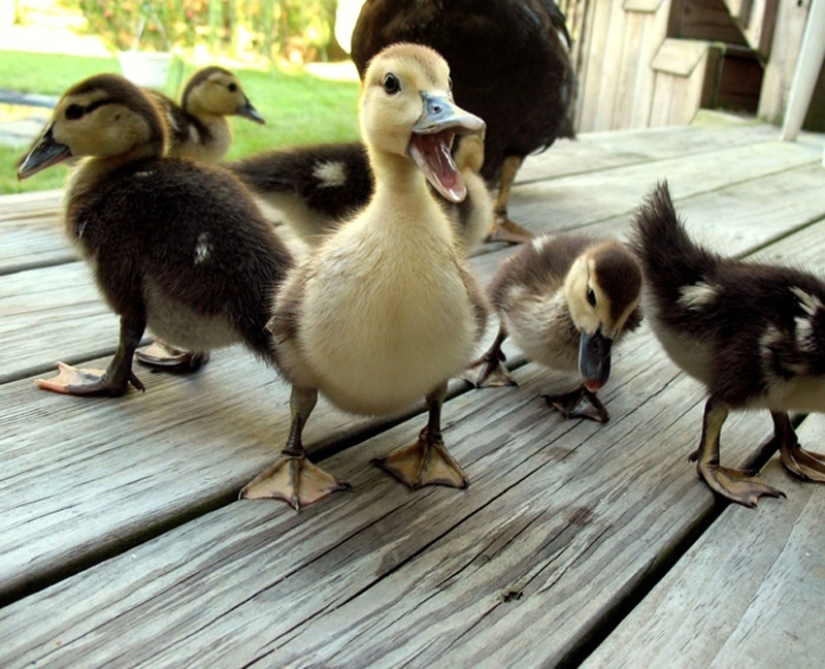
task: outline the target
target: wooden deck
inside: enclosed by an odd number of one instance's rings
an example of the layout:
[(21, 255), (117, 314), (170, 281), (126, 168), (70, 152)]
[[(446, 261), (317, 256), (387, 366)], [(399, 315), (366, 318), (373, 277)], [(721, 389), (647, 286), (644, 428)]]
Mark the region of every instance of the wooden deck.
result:
[[(117, 342), (117, 323), (64, 239), (57, 212), (58, 192), (4, 198), (0, 206), (0, 412), (0, 667), (521, 667), (566, 665), (647, 667), (820, 666), (825, 648), (825, 541), (821, 532), (825, 487), (795, 482), (761, 446), (772, 430), (768, 413), (734, 414), (724, 428), (722, 458), (729, 464), (767, 462), (762, 474), (789, 494), (786, 500), (763, 499), (756, 511), (717, 503), (686, 458), (700, 437), (703, 392), (697, 383), (677, 371), (645, 327), (617, 351), (611, 381), (601, 394), (613, 417), (607, 425), (563, 420), (549, 411), (540, 393), (562, 389), (562, 379), (510, 352), (519, 388), (472, 391), (456, 380), (444, 410), (444, 439), (472, 480), (468, 491), (432, 487), (412, 493), (370, 464), (370, 459), (414, 439), (423, 422), (422, 408), (392, 420), (353, 418), (319, 402), (305, 435), (314, 459), (355, 486), (297, 514), (281, 503), (236, 501), (239, 488), (275, 458), (288, 428), (288, 386), (241, 348), (218, 352), (204, 370), (190, 377), (138, 372), (148, 389), (114, 401), (58, 396), (35, 388), (31, 379), (50, 374), (56, 359), (103, 367)], [(536, 231), (585, 228), (622, 235), (640, 201), (659, 179), (668, 178), (678, 208), (697, 237), (725, 252), (822, 267), (825, 263), (825, 179), (821, 136), (804, 135), (795, 143), (779, 143), (777, 128), (708, 115), (691, 127), (585, 135), (528, 160), (513, 195), (512, 216)], [(472, 262), (484, 281), (511, 249), (487, 246)], [(800, 440), (822, 447), (825, 419), (811, 415), (800, 424)]]

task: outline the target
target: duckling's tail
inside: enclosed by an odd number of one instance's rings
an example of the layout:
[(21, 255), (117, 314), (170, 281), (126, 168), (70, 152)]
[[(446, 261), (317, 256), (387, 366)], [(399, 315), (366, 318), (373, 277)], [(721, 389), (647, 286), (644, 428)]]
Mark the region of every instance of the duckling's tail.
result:
[(641, 207), (634, 221), (634, 236), (631, 245), (641, 262), (645, 277), (654, 287), (669, 293), (668, 288), (677, 289), (682, 286), (694, 284), (702, 279), (707, 272), (717, 264), (718, 258), (692, 241), (675, 211), (666, 180), (656, 186)]

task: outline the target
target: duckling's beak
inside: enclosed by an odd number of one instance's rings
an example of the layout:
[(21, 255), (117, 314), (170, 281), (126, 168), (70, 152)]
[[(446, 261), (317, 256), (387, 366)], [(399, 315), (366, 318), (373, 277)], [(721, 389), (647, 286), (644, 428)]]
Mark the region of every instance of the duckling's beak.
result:
[(18, 179), (22, 180), (35, 174), (40, 171), (65, 160), (72, 156), (68, 146), (55, 142), (52, 132), (53, 124), (49, 124), (33, 147), (18, 165)]
[(244, 104), (238, 107), (236, 114), (260, 124), (265, 124), (265, 120), (261, 115), (254, 107), (246, 96), (244, 96)]
[(445, 97), (422, 92), (424, 111), (412, 130), (412, 134), (408, 150), (410, 156), (436, 190), (449, 201), (457, 203), (462, 202), (466, 196), (466, 186), (451, 154), (451, 145), (456, 134), (482, 134), (486, 126), (483, 120), (459, 108)]
[(592, 392), (595, 392), (605, 384), (609, 377), (611, 364), (611, 349), (613, 340), (604, 336), (599, 328), (595, 333), (589, 334), (583, 331), (580, 338), (579, 355), (579, 369), (583, 379), (585, 387)]

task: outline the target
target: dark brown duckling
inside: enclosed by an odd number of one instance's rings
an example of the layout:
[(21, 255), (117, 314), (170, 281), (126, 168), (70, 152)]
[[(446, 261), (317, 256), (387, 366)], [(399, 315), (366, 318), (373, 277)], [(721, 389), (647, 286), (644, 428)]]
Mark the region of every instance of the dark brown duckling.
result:
[(167, 127), (167, 155), (171, 157), (182, 157), (209, 163), (216, 163), (224, 157), (231, 146), (232, 132), (227, 116), (236, 115), (263, 125), (265, 120), (251, 103), (245, 93), (239, 80), (232, 72), (218, 66), (210, 66), (197, 71), (188, 81), (182, 93), (180, 105), (161, 93), (154, 91), (147, 91), (153, 101), (159, 105), (162, 119)]
[(237, 179), (225, 170), (163, 156), (165, 132), (156, 107), (140, 89), (118, 75), (102, 74), (73, 86), (60, 100), (47, 127), (19, 167), (20, 179), (71, 157), (86, 157), (67, 189), (65, 201), (67, 235), (91, 266), (95, 280), (111, 309), (120, 316), (120, 342), (116, 355), (106, 370), (78, 370), (61, 363), (58, 377), (37, 382), (40, 387), (58, 392), (81, 395), (122, 395), (130, 384), (143, 391), (144, 387), (132, 370), (132, 357), (146, 327), (170, 343), (197, 352), (242, 342), (257, 355), (274, 363), (265, 325), (269, 316), (269, 298), (292, 264), (292, 257)]
[(499, 188), (495, 203), (495, 219), (489, 237), (511, 242), (523, 242), (531, 237), (531, 233), (512, 221), (507, 213), (510, 191), (518, 169), (527, 155), (548, 148), (558, 137), (573, 137), (571, 110), (575, 95), (575, 76), (569, 50), (570, 40), (563, 14), (553, 0), (366, 0), (352, 34), (352, 58), (362, 76), (372, 56), (389, 44), (402, 41), (427, 45), (439, 52), (450, 65), (456, 103), (487, 122), (485, 160), (481, 174), (491, 188)]
[(479, 368), (478, 377), (464, 376), (477, 387), (516, 385), (505, 368), (501, 345), (509, 335), (529, 359), (560, 371), (579, 371), (583, 380), (581, 388), (563, 395), (545, 396), (549, 403), (567, 417), (584, 417), (606, 423), (610, 415), (595, 393), (609, 380), (612, 346), (640, 326), (641, 318), (639, 306), (642, 281), (641, 269), (633, 254), (617, 240), (580, 234), (546, 234), (535, 238), (502, 263), (488, 290), (490, 300), (497, 310), (500, 318), (499, 332), (492, 346), (470, 369)]
[(825, 281), (800, 269), (726, 258), (693, 243), (676, 214), (666, 182), (657, 186), (641, 208), (635, 220), (635, 246), (643, 266), (646, 283), (645, 307), (653, 330), (673, 362), (708, 388), (700, 445), (690, 458), (697, 461), (698, 472), (714, 492), (729, 500), (754, 508), (760, 496), (785, 496), (782, 492), (746, 472), (720, 466), (720, 433), (730, 410), (768, 409), (775, 426), (774, 445), (780, 449), (782, 462), (792, 473), (804, 479), (825, 483), (825, 456), (801, 449), (789, 419), (788, 411), (812, 412), (825, 410)]
[[(368, 203), (374, 191), (374, 182), (365, 145), (359, 142), (306, 146), (268, 151), (227, 165), (259, 198), (283, 213), (289, 226), (309, 245), (317, 245)], [(464, 249), (469, 251), (483, 241), (493, 222), (493, 203), (480, 172), (484, 159), (484, 140), (480, 135), (457, 136), (453, 152), (453, 159), (466, 184), (467, 196), (458, 204), (443, 197), (430, 185), (430, 190), (451, 220)]]
[(375, 179), (375, 191), (370, 203), (311, 251), (306, 261), (291, 272), (275, 299), (270, 323), (276, 355), (287, 378), (293, 383), (291, 433), (280, 460), (245, 487), (244, 497), (285, 499), (299, 507), (320, 498), (337, 480), (308, 462), (301, 435), (320, 391), (340, 409), (364, 415), (393, 414), (426, 397), (430, 417), (416, 442), (377, 460), (376, 464), (413, 489), (434, 484), (465, 488), (469, 479), (448, 451), (441, 436), (441, 412), (449, 378), (467, 365), (487, 323), (483, 296), (463, 260), (463, 253), (450, 222), (426, 186), (428, 181), (445, 197), (457, 203), (466, 195), (462, 177), (447, 157), (455, 134), (483, 133), (484, 122), (451, 104), (447, 63), (431, 49), (416, 45), (394, 45), (374, 58), (365, 78), (360, 99), (360, 127)]

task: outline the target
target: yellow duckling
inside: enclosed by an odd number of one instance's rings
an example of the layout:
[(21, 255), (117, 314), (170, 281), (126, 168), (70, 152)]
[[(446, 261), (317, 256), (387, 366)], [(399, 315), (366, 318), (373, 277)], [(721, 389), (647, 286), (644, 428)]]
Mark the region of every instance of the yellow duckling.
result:
[(375, 179), (375, 192), (368, 205), (321, 243), (304, 264), (292, 271), (275, 300), (270, 325), (276, 359), (292, 384), (292, 433), (279, 461), (243, 488), (244, 498), (281, 498), (299, 507), (339, 488), (341, 482), (308, 462), (300, 435), (320, 392), (341, 409), (368, 416), (398, 412), (426, 396), (430, 416), (416, 443), (392, 452), (375, 463), (414, 489), (431, 483), (465, 488), (469, 480), (443, 444), (439, 420), (449, 378), (466, 366), (484, 330), (486, 311), (482, 294), (462, 260), (463, 255), (449, 220), (427, 188), (427, 181), (444, 197), (456, 203), (466, 196), (466, 187), (449, 150), (456, 134), (481, 134), (485, 123), (453, 105), (447, 64), (435, 51), (419, 45), (397, 44), (375, 56), (364, 79), (360, 102), (360, 128)]

